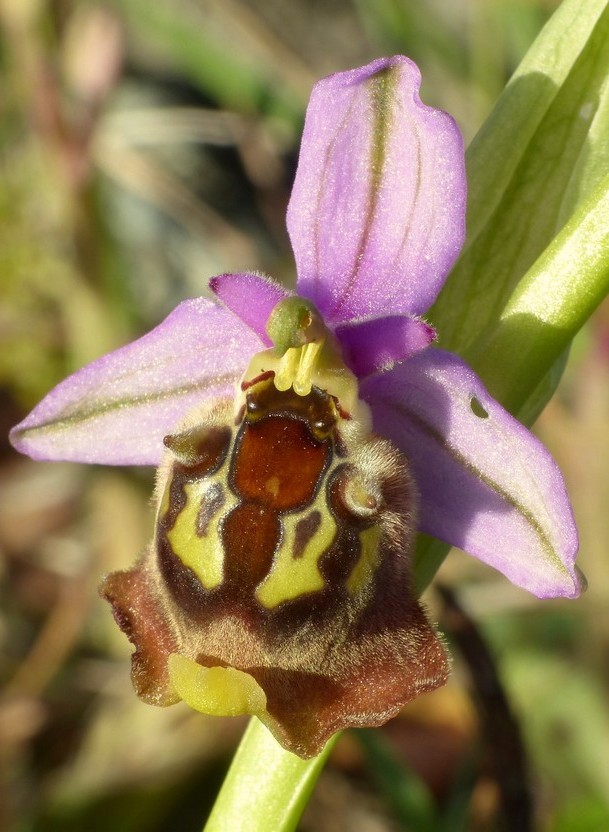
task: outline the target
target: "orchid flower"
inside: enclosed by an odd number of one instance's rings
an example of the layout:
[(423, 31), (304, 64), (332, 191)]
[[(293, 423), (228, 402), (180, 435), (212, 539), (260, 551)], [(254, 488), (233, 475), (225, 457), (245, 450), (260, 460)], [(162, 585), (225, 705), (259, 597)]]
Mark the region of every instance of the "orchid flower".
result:
[(418, 68), (400, 56), (325, 78), (315, 86), (308, 106), (298, 168), (286, 218), (298, 274), (295, 295), (258, 273), (222, 274), (209, 283), (218, 301), (202, 298), (184, 301), (151, 333), (85, 367), (57, 386), (10, 434), (14, 447), (36, 459), (159, 466), (155, 539), (134, 568), (107, 576), (101, 592), (112, 604), (118, 624), (135, 645), (131, 678), (143, 700), (164, 706), (182, 699), (203, 713), (258, 715), (284, 747), (305, 758), (318, 753), (332, 733), (352, 725), (381, 725), (415, 696), (443, 684), (449, 671), (445, 651), (412, 589), (411, 554), (416, 528), (465, 550), (539, 597), (575, 597), (581, 589), (575, 564), (577, 534), (561, 474), (543, 445), (492, 398), (476, 375), (459, 357), (435, 347), (436, 331), (422, 317), (436, 298), (464, 240), (466, 190), (462, 138), (451, 117), (420, 102)]

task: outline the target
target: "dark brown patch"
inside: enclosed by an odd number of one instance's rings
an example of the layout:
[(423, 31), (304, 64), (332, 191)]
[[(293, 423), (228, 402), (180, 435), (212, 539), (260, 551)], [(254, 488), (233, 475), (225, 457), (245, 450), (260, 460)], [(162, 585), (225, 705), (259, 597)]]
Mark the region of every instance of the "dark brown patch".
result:
[(237, 495), (244, 500), (255, 500), (280, 512), (291, 510), (307, 505), (314, 497), (321, 477), (329, 461), (331, 450), (329, 443), (321, 443), (314, 439), (306, 423), (298, 419), (271, 416), (253, 424), (245, 422), (240, 432), (231, 461), (231, 483)]
[(127, 636), (136, 649), (132, 656), (132, 681), (138, 696), (148, 703), (158, 705), (168, 705), (178, 701), (170, 685), (167, 664), (168, 656), (179, 649), (178, 642), (170, 622), (165, 615), (165, 607), (158, 595), (154, 579), (149, 571), (148, 553), (132, 570), (112, 573), (104, 578), (99, 589), (100, 595), (112, 605), (114, 617), (119, 627)]
[(316, 533), (320, 527), (322, 518), (321, 513), (317, 510), (316, 509), (296, 523), (294, 545), (292, 555), (293, 559), (298, 559), (303, 556), (306, 546)]
[(339, 532), (332, 544), (322, 555), (318, 563), (318, 567), (327, 584), (336, 595), (340, 588), (346, 590), (345, 584), (351, 574), (361, 555), (361, 546), (358, 533), (354, 529), (344, 526), (347, 524), (339, 524)]
[(183, 610), (187, 615), (198, 621), (208, 614), (205, 607), (215, 591), (206, 589), (192, 569), (184, 564), (174, 552), (164, 533), (159, 533), (157, 540), (157, 562), (163, 584), (166, 588), (171, 598), (172, 608)]
[(187, 499), (184, 487), (185, 478), (181, 466), (174, 465), (171, 474), (171, 478), (166, 488), (170, 489), (169, 499), (167, 512), (158, 518), (158, 525), (159, 533), (164, 534), (173, 528), (177, 518), (186, 506)]
[(277, 512), (259, 503), (245, 502), (232, 509), (223, 521), (221, 533), (225, 555), (224, 572), (226, 586), (243, 594), (252, 595), (254, 588), (269, 572), (281, 535), (281, 526)]

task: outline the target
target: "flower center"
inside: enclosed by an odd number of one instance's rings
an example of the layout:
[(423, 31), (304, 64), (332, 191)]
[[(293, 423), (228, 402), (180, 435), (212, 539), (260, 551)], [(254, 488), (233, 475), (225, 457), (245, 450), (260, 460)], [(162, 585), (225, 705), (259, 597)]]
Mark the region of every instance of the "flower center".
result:
[[(339, 411), (343, 417), (356, 419), (369, 425), (370, 419), (367, 406), (359, 399), (358, 382), (356, 376), (345, 366), (339, 344), (332, 332), (327, 328), (320, 314), (311, 302), (303, 298), (295, 296), (281, 300), (271, 312), (267, 324), (267, 331), (274, 345), (272, 349), (263, 351), (253, 356), (241, 382), (242, 392), (261, 376), (273, 375), (273, 382), (278, 391), (293, 389), (298, 396), (308, 396), (314, 386), (336, 398)], [(243, 403), (243, 396), (237, 395), (237, 412)]]

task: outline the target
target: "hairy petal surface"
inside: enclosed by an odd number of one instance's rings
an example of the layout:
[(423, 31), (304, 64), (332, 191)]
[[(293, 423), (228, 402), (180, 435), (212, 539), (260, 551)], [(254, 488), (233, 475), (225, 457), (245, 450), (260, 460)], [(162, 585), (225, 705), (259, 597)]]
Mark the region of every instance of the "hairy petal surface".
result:
[(344, 359), (349, 367), (360, 379), (379, 371), (388, 369), (397, 363), (405, 360), (431, 344), (437, 338), (434, 328), (423, 320), (406, 315), (390, 315), (392, 316), (370, 318), (337, 325), (335, 332), (341, 344)]
[(132, 657), (132, 681), (138, 696), (150, 704), (163, 706), (176, 703), (179, 699), (170, 682), (167, 658), (179, 647), (176, 637), (168, 623), (158, 600), (153, 571), (149, 565), (148, 553), (145, 553), (135, 566), (128, 571), (112, 573), (104, 577), (99, 590), (101, 595), (112, 604), (115, 621), (137, 648)]
[[(181, 698), (198, 711), (215, 715), (253, 714), (260, 718), (284, 747), (305, 759), (317, 755), (333, 733), (348, 727), (382, 725), (417, 695), (437, 688), (447, 680), (448, 664), (443, 648), (419, 604), (407, 597), (407, 588), (392, 574), (382, 575), (384, 596), (374, 593), (373, 607), (361, 622), (348, 622), (352, 606), (342, 596), (333, 610), (330, 598), (307, 610), (301, 601), (271, 614), (235, 599), (234, 595), (204, 591), (179, 564), (166, 565), (164, 581), (155, 576), (154, 552), (150, 548), (141, 562), (130, 571), (110, 574), (100, 588), (101, 593), (113, 606), (115, 619), (137, 649), (132, 656), (132, 678), (137, 694), (149, 704), (168, 705)], [(175, 572), (167, 583), (168, 568)]]
[(512, 582), (543, 598), (556, 596), (575, 597), (581, 591), (574, 563), (579, 541), (560, 470), (542, 444), (491, 397), (473, 371), (454, 355), (430, 348), (387, 373), (369, 377), (362, 385), (362, 394), (372, 408), (375, 427), (408, 455), (421, 496), (420, 529), (468, 552), (504, 573)]
[(235, 715), (249, 712), (261, 718), (284, 747), (303, 758), (317, 755), (333, 733), (346, 727), (380, 725), (396, 714), (411, 699), (444, 683), (449, 669), (445, 650), (411, 590), (410, 557), (415, 529), (416, 489), (403, 458), (388, 441), (364, 433), (354, 419), (336, 419), (330, 433), (315, 439), (311, 429), (336, 409), (329, 395), (319, 391), (302, 398), (292, 391), (275, 391), (268, 379), (250, 389), (241, 424), (236, 424), (231, 400), (221, 401), (197, 414), (195, 426), (170, 438), (156, 488), (159, 507), (154, 541), (134, 569), (109, 575), (101, 591), (112, 605), (116, 620), (136, 647), (132, 664), (135, 689), (144, 700), (165, 705), (177, 696), (204, 713)]
[(278, 302), (290, 294), (285, 288), (268, 277), (254, 273), (227, 274), (214, 277), (210, 281), (209, 286), (219, 299), (223, 303), (257, 334), (266, 346), (271, 346), (271, 341), (266, 332), (266, 325), (271, 312)]
[(93, 362), (66, 379), (51, 391), (24, 420), (11, 431), (10, 440), (18, 450), (38, 460), (66, 460), (92, 463), (154, 465), (159, 464), (164, 448), (162, 440), (194, 405), (231, 392), (251, 354), (261, 349), (262, 343), (259, 337), (227, 309), (204, 298), (184, 301), (156, 328), (139, 339)]
[(359, 69), (333, 75), (316, 84), (308, 106), (298, 169), (286, 219), (297, 263), (299, 292), (314, 301), (330, 323), (374, 314), (405, 313), (420, 314), (430, 307), (463, 243), (466, 189), (462, 137), (450, 115), (424, 105), (419, 99), (420, 73), (412, 61), (400, 56), (376, 61)]

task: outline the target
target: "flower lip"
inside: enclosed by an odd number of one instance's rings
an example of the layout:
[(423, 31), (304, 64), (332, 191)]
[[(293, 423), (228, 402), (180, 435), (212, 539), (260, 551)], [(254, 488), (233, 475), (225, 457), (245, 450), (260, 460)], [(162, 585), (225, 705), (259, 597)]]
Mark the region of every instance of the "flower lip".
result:
[[(255, 713), (287, 749), (305, 758), (316, 755), (334, 732), (350, 725), (380, 725), (418, 694), (443, 684), (448, 668), (445, 650), (411, 590), (408, 558), (414, 527), (416, 493), (406, 465), (390, 444), (337, 413), (331, 395), (315, 388), (307, 397), (276, 389), (272, 377), (247, 388), (257, 407), (246, 409), (236, 425), (228, 402), (206, 414), (203, 422), (167, 442), (171, 451), (162, 468), (158, 484), (159, 502), (155, 539), (134, 569), (107, 577), (102, 591), (114, 607), (116, 618), (135, 645), (132, 673), (138, 692), (148, 701), (167, 704), (179, 697), (205, 713)], [(325, 422), (325, 435), (316, 434), (318, 420)]]

